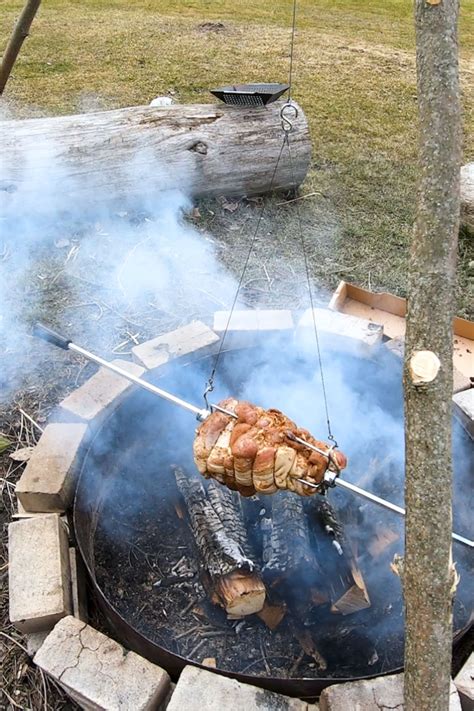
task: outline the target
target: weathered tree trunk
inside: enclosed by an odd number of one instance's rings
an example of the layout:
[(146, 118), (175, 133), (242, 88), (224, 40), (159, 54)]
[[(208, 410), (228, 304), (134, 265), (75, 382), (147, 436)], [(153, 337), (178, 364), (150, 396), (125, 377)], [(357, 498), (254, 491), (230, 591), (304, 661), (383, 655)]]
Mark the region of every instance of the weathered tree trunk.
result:
[(227, 613), (235, 617), (253, 614), (260, 611), (264, 605), (266, 590), (252, 560), (246, 557), (240, 545), (233, 536), (232, 530), (227, 530), (209, 500), (200, 480), (175, 468), (175, 476), (179, 490), (183, 497), (189, 516), (193, 536), (205, 570), (210, 580), (210, 591), (213, 602), (223, 607)]
[[(67, 209), (70, 205), (115, 200), (123, 204), (155, 197), (159, 191), (181, 189), (192, 197), (259, 194), (269, 191), (283, 139), (280, 115), (281, 101), (262, 108), (241, 108), (223, 105), (179, 105), (164, 107), (136, 107), (82, 115), (1, 122), (0, 127), (2, 138), (2, 160), (0, 166), (0, 212), (31, 206), (33, 199), (46, 209), (50, 202)], [(300, 109), (290, 137), (296, 187), (304, 180), (309, 166), (311, 151), (309, 131), (304, 112)], [(290, 189), (294, 183), (288, 154), (284, 149), (273, 183), (273, 189)]]
[(12, 33), (11, 37), (7, 45), (0, 67), (0, 96), (3, 92), (22, 45), (29, 33), (30, 27), (39, 7), (41, 0), (27, 0)]
[[(416, 0), (417, 77), (420, 126), (421, 171), (416, 224), (411, 246), (409, 291), (405, 355), (406, 533), (404, 588), (406, 615), (405, 682), (405, 711), (444, 711), (448, 708), (452, 638), (451, 583), (450, 575), (452, 462), (451, 458), (452, 332), (454, 311), (456, 250), (460, 207), (459, 190), (460, 153), (460, 117), (457, 48), (458, 0)], [(419, 365), (423, 360), (432, 362), (427, 370)], [(430, 356), (418, 355), (425, 351), (435, 355), (440, 365)]]

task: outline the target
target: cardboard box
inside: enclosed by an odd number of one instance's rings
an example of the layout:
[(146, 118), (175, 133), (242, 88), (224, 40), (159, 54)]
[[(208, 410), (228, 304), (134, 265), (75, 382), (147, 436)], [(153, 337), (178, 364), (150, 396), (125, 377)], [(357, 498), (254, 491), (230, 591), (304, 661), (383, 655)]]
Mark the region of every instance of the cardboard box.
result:
[[(384, 335), (390, 338), (404, 338), (406, 327), (405, 319), (406, 315), (406, 300), (388, 293), (375, 293), (341, 280), (331, 299), (329, 305), (329, 309), (360, 317), (384, 325)], [(459, 391), (469, 388), (474, 379), (474, 322), (459, 318), (455, 318), (453, 322), (453, 343), (454, 349), (453, 362), (455, 376), (454, 391)]]

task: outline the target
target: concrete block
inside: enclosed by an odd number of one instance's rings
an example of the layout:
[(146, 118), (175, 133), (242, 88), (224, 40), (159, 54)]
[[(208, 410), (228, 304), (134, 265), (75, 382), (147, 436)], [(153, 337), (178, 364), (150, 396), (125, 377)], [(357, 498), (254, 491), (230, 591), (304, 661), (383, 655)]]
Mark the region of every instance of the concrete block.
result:
[(191, 666), (186, 666), (182, 672), (168, 706), (167, 711), (213, 711), (218, 709), (224, 711), (230, 711), (234, 709), (244, 709), (248, 711), (307, 711), (307, 704), (299, 699), (295, 699), (271, 692)]
[(34, 658), (35, 663), (62, 686), (84, 709), (96, 711), (100, 710), (115, 711), (139, 711), (156, 709), (167, 696), (170, 685), (170, 680), (167, 672), (131, 651), (126, 650), (116, 642), (77, 619), (70, 616), (61, 620), (48, 636)]
[(10, 619), (16, 628), (25, 632), (37, 632), (50, 629), (61, 618), (72, 613), (69, 560), (69, 549), (66, 529), (57, 514), (46, 514), (40, 517), (28, 518), (9, 524), (9, 593)]
[[(59, 410), (62, 419), (66, 421), (80, 421), (89, 423), (93, 421), (97, 424), (97, 420), (104, 416), (119, 405), (134, 385), (121, 376), (102, 368), (80, 387), (71, 393), (60, 403)], [(117, 359), (111, 362), (139, 378), (144, 374), (145, 369), (133, 362)]]
[(84, 622), (88, 622), (88, 613), (87, 590), (85, 566), (79, 553), (74, 547), (69, 547), (69, 553), (71, 580), (72, 608), (74, 617)]
[[(314, 311), (321, 347), (349, 351), (361, 356), (370, 355), (373, 350), (381, 344), (383, 335), (383, 326), (362, 318), (339, 312), (317, 307)], [(314, 329), (312, 311), (307, 309), (297, 324), (297, 338), (300, 342), (305, 343), (314, 348)]]
[(61, 423), (50, 423), (45, 429), (16, 487), (17, 496), (26, 510), (33, 512), (64, 512), (72, 502), (74, 491), (79, 449), (87, 429), (87, 425), (82, 423), (73, 424)]
[[(459, 370), (453, 365), (453, 393), (457, 393), (469, 389), (471, 386), (471, 379)], [(473, 378), (474, 376), (474, 362), (473, 364)]]
[(404, 358), (405, 340), (404, 336), (398, 336), (388, 340), (384, 344), (385, 348), (391, 353), (402, 360)]
[[(351, 682), (330, 686), (322, 691), (319, 702), (320, 711), (347, 711), (351, 709), (362, 709), (366, 711), (381, 711), (381, 709), (397, 709), (397, 711), (403, 711), (404, 707), (403, 690), (403, 674), (379, 677), (369, 680)], [(451, 686), (449, 706), (449, 711), (461, 711), (459, 696), (452, 681)]]
[[(291, 311), (287, 310), (275, 310), (255, 309), (253, 310), (237, 310), (233, 312), (225, 340), (225, 348), (243, 348), (258, 344), (258, 339), (261, 334), (265, 334), (266, 340), (283, 336), (294, 330), (294, 323)], [(227, 325), (230, 311), (216, 311), (214, 317), (213, 330), (222, 337)]]
[(474, 653), (473, 651), (461, 670), (455, 678), (454, 682), (460, 697), (462, 711), (474, 711)]
[(453, 395), (454, 412), (467, 432), (474, 438), (474, 388), (468, 389)]
[(194, 352), (198, 351), (202, 354), (212, 351), (219, 338), (213, 331), (200, 321), (195, 321), (185, 326), (134, 347), (132, 353), (136, 362), (148, 369), (158, 368), (173, 359)]
[(27, 653), (32, 659), (41, 646), (48, 635), (50, 630), (45, 631), (29, 633), (26, 634), (26, 641)]

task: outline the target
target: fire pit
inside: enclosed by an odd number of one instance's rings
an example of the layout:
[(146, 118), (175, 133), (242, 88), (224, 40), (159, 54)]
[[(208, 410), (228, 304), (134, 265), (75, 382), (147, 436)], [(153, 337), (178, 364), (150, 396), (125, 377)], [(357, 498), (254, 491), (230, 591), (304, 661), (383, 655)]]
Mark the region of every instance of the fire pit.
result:
[[(214, 668), (220, 673), (282, 693), (308, 698), (317, 696), (325, 686), (333, 682), (393, 673), (403, 666), (403, 616), (401, 582), (389, 565), (395, 553), (403, 553), (403, 519), (338, 489), (328, 494), (349, 537), (357, 566), (367, 588), (371, 606), (348, 615), (335, 612), (327, 600), (311, 592), (311, 572), (300, 568), (286, 584), (285, 606), (274, 605), (268, 620), (254, 615), (240, 620), (228, 619), (224, 611), (211, 603), (200, 573), (200, 563), (173, 470), (177, 466), (185, 473), (194, 474), (191, 446), (196, 425), (192, 416), (142, 391), (132, 393), (97, 429), (83, 463), (75, 498), (74, 517), (75, 535), (92, 581), (94, 595), (114, 635), (124, 644), (176, 675), (188, 663)], [(351, 460), (346, 478), (400, 505), (403, 501), (402, 400), (400, 364), (382, 349), (368, 361), (340, 351), (330, 353), (333, 419), (339, 423), (338, 435)], [(248, 348), (229, 350), (223, 355), (219, 389), (214, 400), (229, 394), (279, 408), (315, 432), (324, 420), (321, 412), (313, 411), (314, 359), (286, 337), (270, 339), (260, 333)], [(212, 357), (195, 354), (172, 361), (148, 376), (152, 381), (182, 397), (199, 402)], [(456, 427), (454, 530), (466, 531), (470, 508), (465, 487), (473, 458), (460, 427)], [(469, 551), (454, 543), (454, 555), (461, 578), (454, 604), (454, 631), (460, 634), (468, 624), (472, 610), (472, 563)], [(255, 497), (243, 503), (247, 533), (258, 563), (262, 564), (262, 520), (272, 520), (272, 497)], [(316, 541), (317, 555), (327, 556), (323, 532)]]

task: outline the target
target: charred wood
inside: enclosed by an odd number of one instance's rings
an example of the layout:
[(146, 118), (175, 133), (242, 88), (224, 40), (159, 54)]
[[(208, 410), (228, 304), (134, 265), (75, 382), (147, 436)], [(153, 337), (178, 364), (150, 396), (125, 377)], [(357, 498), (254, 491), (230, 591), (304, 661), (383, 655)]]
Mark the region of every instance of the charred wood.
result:
[(189, 516), (190, 526), (202, 565), (206, 573), (206, 582), (213, 602), (224, 608), (228, 614), (238, 617), (253, 614), (261, 610), (265, 600), (265, 587), (253, 561), (246, 556), (240, 544), (233, 536), (232, 531), (227, 531), (207, 496), (200, 480), (176, 467), (175, 476), (178, 488), (182, 496)]
[[(262, 571), (264, 578), (274, 588), (285, 590), (289, 597), (299, 598), (308, 597), (311, 586), (322, 575), (317, 561), (312, 551), (307, 519), (305, 513), (301, 497), (288, 492), (282, 492), (272, 498), (272, 518), (263, 518), (261, 523), (264, 567)], [(292, 590), (295, 578), (305, 583)]]
[(210, 480), (207, 491), (209, 500), (220, 520), (226, 532), (231, 532), (232, 536), (246, 556), (251, 557), (251, 548), (249, 544), (242, 507), (242, 498), (238, 493), (229, 489), (213, 480)]
[[(342, 526), (333, 508), (325, 497), (319, 496), (307, 502), (305, 507), (311, 522), (311, 530), (313, 543), (317, 551), (318, 561), (324, 573), (324, 581), (331, 605), (331, 610), (336, 613), (349, 614), (370, 607), (370, 601), (362, 574), (357, 564)], [(321, 591), (322, 597), (325, 592)]]

